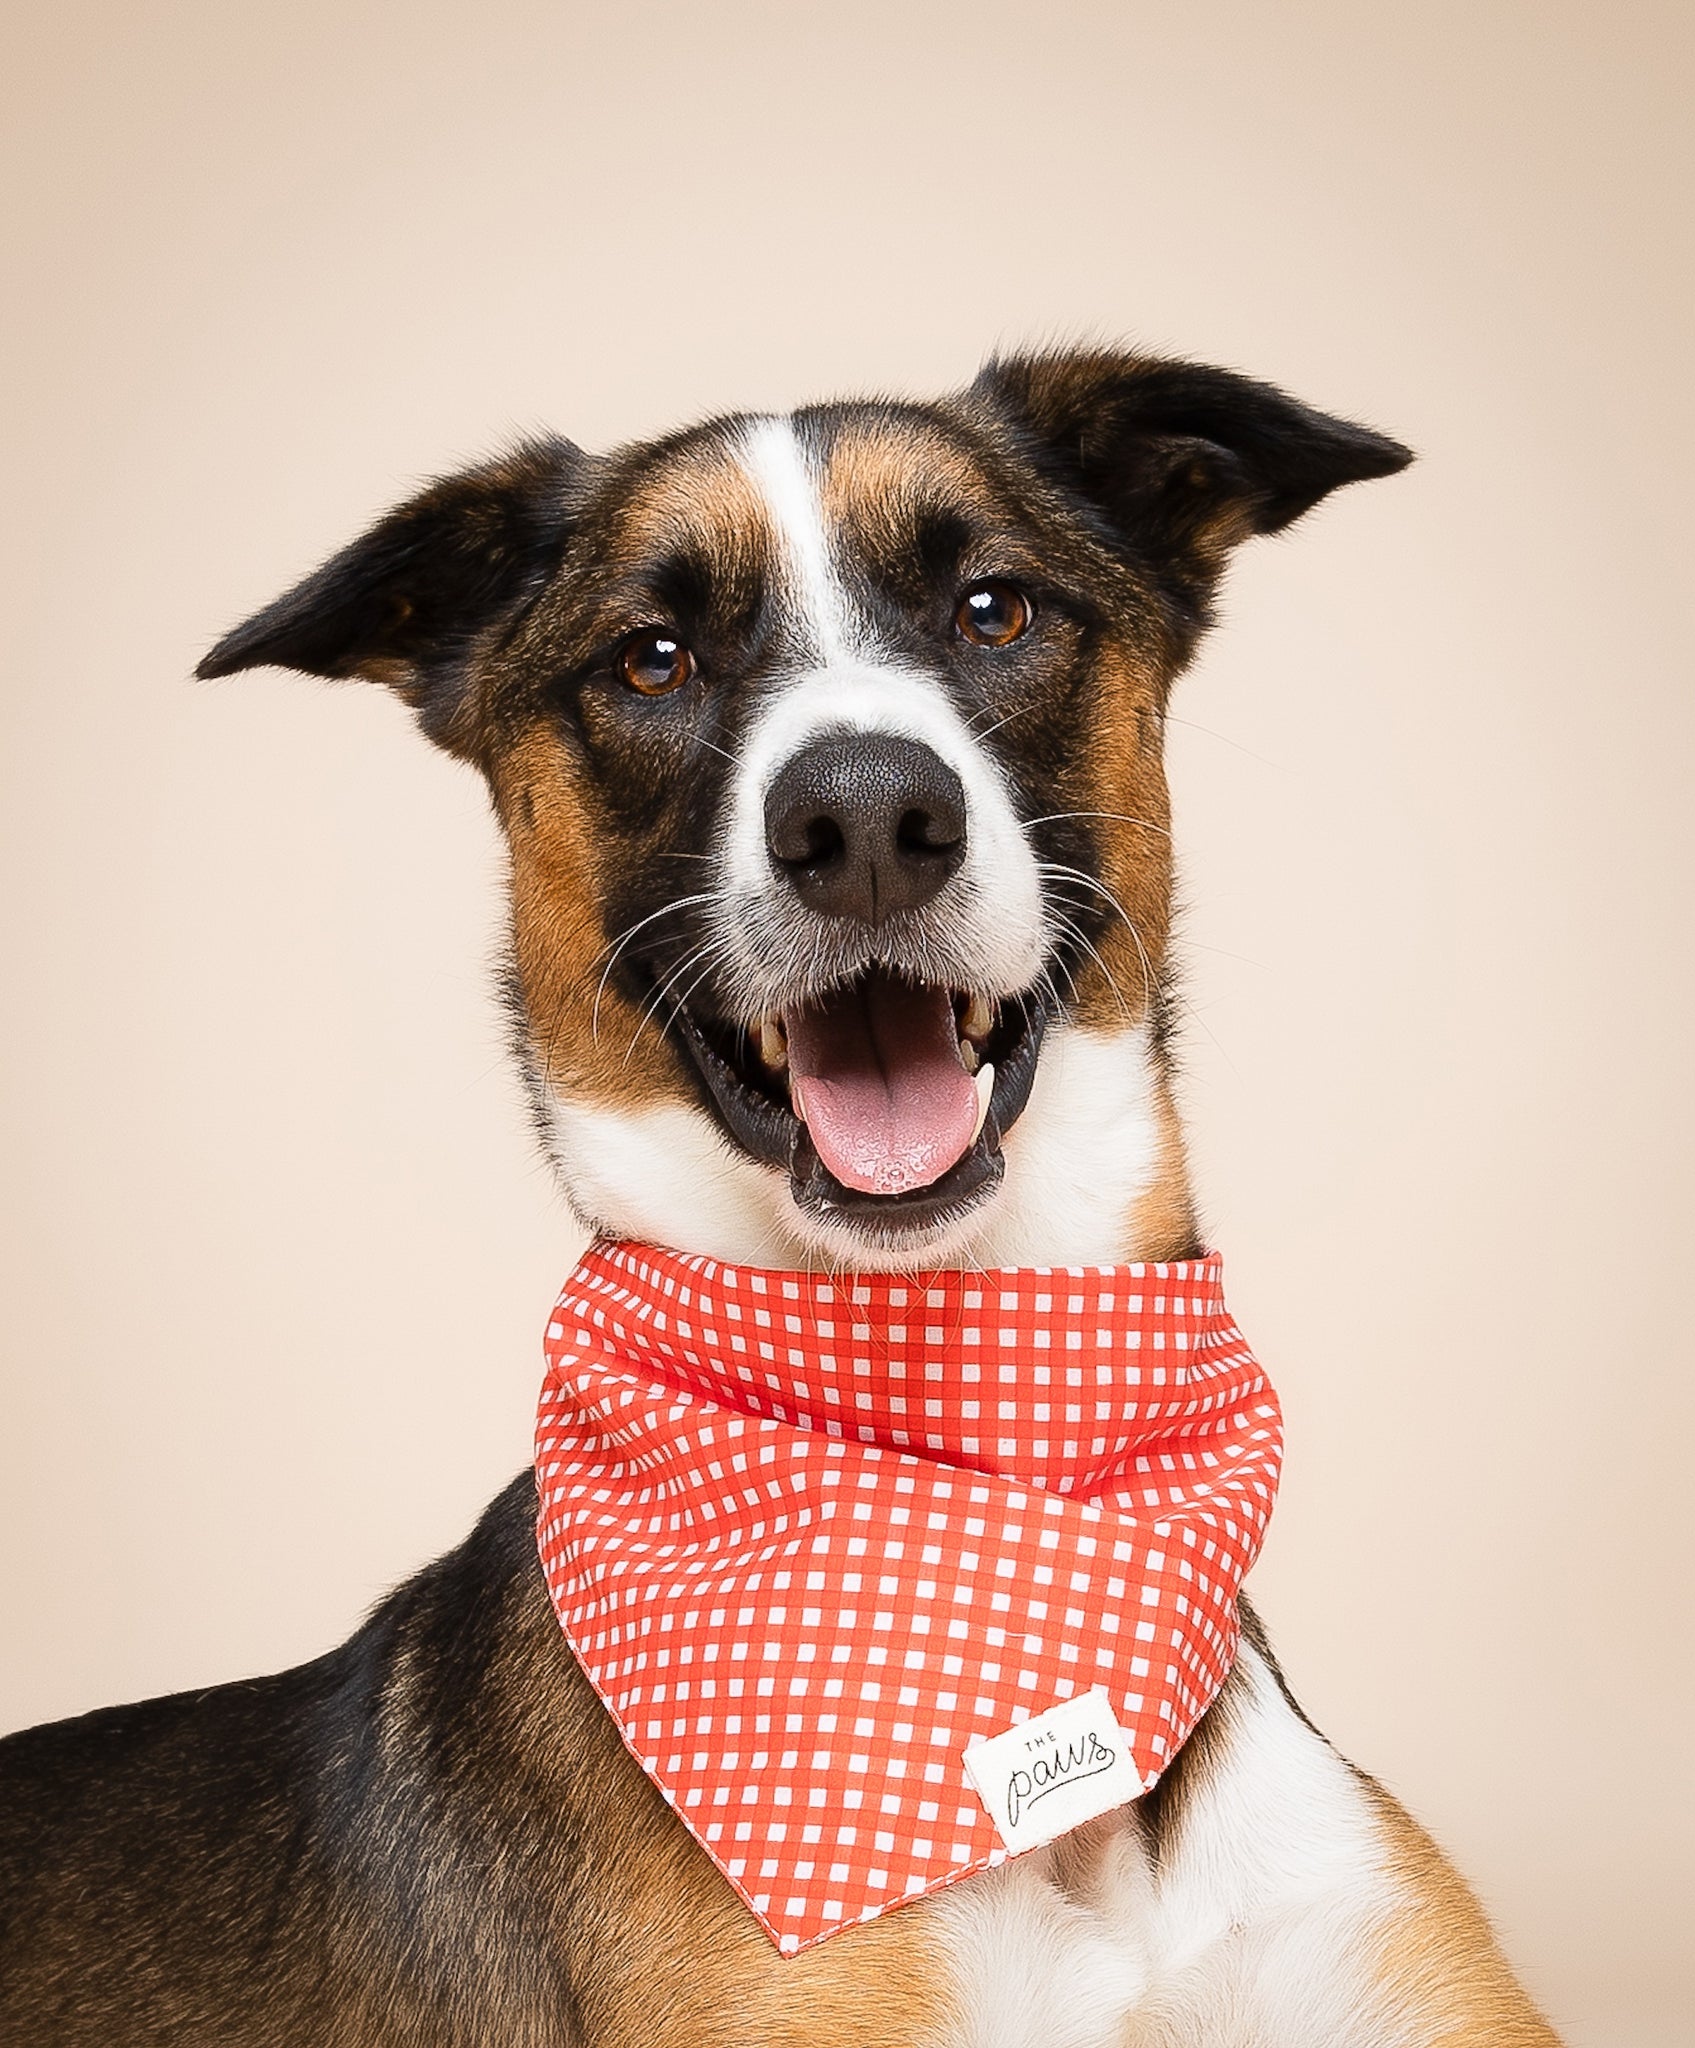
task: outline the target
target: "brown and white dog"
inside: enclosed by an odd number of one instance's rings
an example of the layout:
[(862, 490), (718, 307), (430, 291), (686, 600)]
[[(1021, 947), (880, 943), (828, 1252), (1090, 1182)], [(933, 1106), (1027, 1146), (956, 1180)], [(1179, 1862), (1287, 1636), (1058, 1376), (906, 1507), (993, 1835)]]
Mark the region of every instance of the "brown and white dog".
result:
[[(1290, 524), (1337, 486), (1399, 470), (1405, 449), (1228, 372), (1125, 354), (1058, 353), (996, 361), (965, 394), (934, 404), (848, 403), (717, 421), (603, 458), (548, 440), (426, 490), (217, 647), (203, 675), (272, 663), (396, 688), (434, 741), (482, 771), (511, 850), (513, 1022), (541, 1133), (577, 1214), (596, 1231), (767, 1266), (971, 1267), (1186, 1258), (1200, 1250), (1168, 1065), (1172, 859), (1161, 744), (1168, 692), (1195, 649), (1232, 547)], [(1153, 1794), (1044, 1848), (783, 1961), (627, 1754), (567, 1648), (538, 1574), (527, 1474), (459, 1550), (400, 1589), (344, 1648), (296, 1672), (38, 1728), (0, 1745), (0, 2038), (21, 2048), (74, 2044), (675, 2048), (1387, 2048), (1552, 2042), (1462, 1882), (1392, 1799), (1335, 1753), (1294, 1705), (1252, 1619), (1228, 1685)]]

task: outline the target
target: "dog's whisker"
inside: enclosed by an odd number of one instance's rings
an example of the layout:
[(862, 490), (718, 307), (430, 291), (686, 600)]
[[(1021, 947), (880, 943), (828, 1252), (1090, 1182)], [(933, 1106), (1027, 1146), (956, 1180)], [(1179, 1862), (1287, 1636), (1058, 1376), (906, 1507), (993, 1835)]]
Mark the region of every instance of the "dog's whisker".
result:
[(1280, 773), (1286, 772), (1284, 765), (1251, 749), (1241, 742), (1211, 728), (1168, 711), (1164, 715), (1165, 722), (1179, 725), (1213, 739)]
[[(690, 949), (660, 977), (656, 989), (643, 1007), (624, 1055), (623, 1064), (627, 1065), (646, 1026), (656, 1020), (660, 1008), (671, 1001), (671, 1021), (686, 1006), (688, 999), (714, 969), (717, 963), (714, 956), (715, 940), (710, 936)], [(705, 957), (706, 965), (682, 998), (673, 1000), (670, 993), (672, 985)]]
[(699, 904), (713, 901), (721, 893), (714, 890), (695, 893), (665, 905), (636, 922), (613, 944), (598, 982), (591, 1010), (590, 1033), (591, 1041), (598, 1042), (598, 1024), (601, 1005), (608, 979), (623, 952), (640, 932), (668, 915), (675, 914)]
[(1081, 884), (1098, 894), (1116, 913), (1129, 932), (1141, 962), (1144, 984), (1144, 999), (1151, 1013), (1155, 1004), (1156, 979), (1143, 941), (1135, 924), (1114, 892), (1098, 879), (1062, 863), (1042, 861), (1037, 864), (1045, 874), (1056, 875)]
[[(1078, 923), (1073, 919), (1061, 917), (1055, 920), (1072, 940), (1086, 950), (1106, 979), (1121, 1013), (1129, 1019), (1134, 1013), (1109, 966)], [(1075, 980), (1066, 968), (1067, 978), (1072, 987), (1074, 1001), (1078, 994)], [(1080, 910), (1082, 906), (1071, 906)]]
[(1089, 810), (1070, 810), (1040, 816), (1022, 821), (1024, 829), (1029, 830), (1045, 824), (1078, 820), (1093, 819), (1124, 823), (1158, 834), (1169, 840), (1173, 837), (1170, 830), (1149, 820), (1127, 814)]
[(693, 738), (692, 744), (705, 748), (719, 755), (734, 766), (737, 758), (722, 746), (702, 735), (696, 734)]
[(1026, 715), (1037, 707), (1032, 704), (1024, 704), (1007, 713), (987, 727), (978, 728), (968, 720), (974, 739), (980, 742), (992, 736), (1018, 718)]
[(702, 903), (714, 902), (722, 896), (722, 890), (713, 889), (694, 893), (663, 904), (627, 928), (615, 939), (608, 941), (590, 963), (591, 970), (609, 951), (615, 957), (640, 931), (662, 918)]

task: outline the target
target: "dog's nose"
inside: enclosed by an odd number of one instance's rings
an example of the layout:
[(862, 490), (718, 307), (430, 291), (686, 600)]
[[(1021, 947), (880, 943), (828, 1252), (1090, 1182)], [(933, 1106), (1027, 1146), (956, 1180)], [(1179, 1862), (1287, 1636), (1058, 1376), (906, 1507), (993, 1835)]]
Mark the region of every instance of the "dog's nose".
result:
[(899, 736), (843, 733), (816, 739), (796, 752), (771, 780), (765, 803), (767, 845), (773, 860), (811, 909), (875, 926), (894, 911), (915, 910), (933, 898), (961, 865), (966, 851), (966, 797), (960, 777), (925, 744)]

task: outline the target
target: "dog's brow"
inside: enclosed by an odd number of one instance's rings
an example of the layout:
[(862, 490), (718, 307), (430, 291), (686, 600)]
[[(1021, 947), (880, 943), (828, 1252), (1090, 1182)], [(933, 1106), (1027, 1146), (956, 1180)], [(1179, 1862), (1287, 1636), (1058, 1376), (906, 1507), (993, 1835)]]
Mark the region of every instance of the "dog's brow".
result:
[(703, 550), (679, 549), (657, 559), (640, 577), (667, 613), (681, 623), (702, 618), (717, 608), (747, 599), (750, 580), (745, 563), (727, 563)]
[(900, 420), (888, 423), (854, 422), (843, 428), (832, 446), (821, 490), (824, 516), (833, 529), (849, 537), (857, 550), (874, 558), (923, 552), (932, 567), (953, 568), (974, 541), (990, 539), (1014, 522), (1015, 513), (967, 451), (927, 422)]
[(955, 574), (978, 537), (978, 527), (954, 505), (931, 505), (918, 508), (912, 519), (910, 533), (899, 553), (911, 558), (925, 579), (935, 582)]
[(617, 509), (612, 531), (614, 551), (623, 566), (634, 570), (672, 555), (689, 554), (713, 563), (715, 571), (764, 559), (772, 544), (772, 515), (762, 495), (731, 448), (718, 445), (707, 448), (690, 447), (669, 454), (632, 482)]

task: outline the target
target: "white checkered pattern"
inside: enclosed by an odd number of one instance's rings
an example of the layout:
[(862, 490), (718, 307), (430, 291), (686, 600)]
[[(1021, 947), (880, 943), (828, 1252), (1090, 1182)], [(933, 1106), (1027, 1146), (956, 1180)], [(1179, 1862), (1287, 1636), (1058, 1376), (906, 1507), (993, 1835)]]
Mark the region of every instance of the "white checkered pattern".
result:
[(1150, 1786), (1218, 1691), (1236, 1651), (1235, 1593), (1260, 1544), (1275, 1494), (1282, 1445), (1277, 1400), (1224, 1308), (1218, 1257), (1164, 1264), (839, 1278), (737, 1267), (632, 1244), (598, 1244), (570, 1279), (550, 1322), (537, 1439), (540, 1554), (560, 1623), (632, 1752), (786, 1954), (1006, 1856), (961, 1767), (962, 1750), (1092, 1686), (1105, 1688)]

